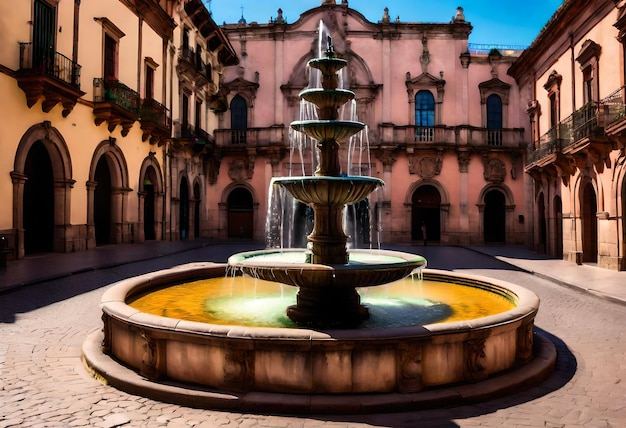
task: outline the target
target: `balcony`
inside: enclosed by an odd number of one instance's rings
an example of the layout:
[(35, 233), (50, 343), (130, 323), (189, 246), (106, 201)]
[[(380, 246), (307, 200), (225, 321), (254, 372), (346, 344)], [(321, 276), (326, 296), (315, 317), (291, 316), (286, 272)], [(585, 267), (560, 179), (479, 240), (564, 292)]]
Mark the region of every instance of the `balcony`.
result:
[(379, 126), (380, 141), (382, 145), (395, 144), (401, 144), (408, 148), (430, 148), (465, 145), (475, 147), (488, 147), (492, 149), (503, 148), (516, 148), (523, 147), (526, 143), (524, 139), (524, 130), (520, 128), (491, 129), (468, 126), (469, 125), (453, 126), (438, 125), (432, 127), (400, 126), (389, 124), (384, 124)]
[(20, 67), (16, 75), (18, 86), (24, 91), (29, 108), (36, 104), (41, 97), (43, 97), (42, 110), (47, 113), (60, 102), (63, 108), (62, 113), (63, 117), (67, 117), (73, 109), (78, 99), (86, 94), (80, 90), (80, 78), (81, 66), (59, 53), (48, 49), (34, 47), (33, 43), (20, 43)]
[(114, 78), (95, 78), (93, 82), (94, 86), (94, 107), (93, 112), (95, 116), (94, 123), (98, 126), (106, 120), (109, 132), (113, 132), (118, 124), (122, 127), (121, 135), (125, 137), (134, 123), (139, 119), (140, 107), (140, 98), (138, 93)]
[(207, 132), (198, 126), (194, 127), (188, 125), (176, 125), (174, 128), (174, 137), (179, 148), (186, 147), (197, 153), (211, 154), (215, 148), (215, 139)]
[(622, 86), (600, 102), (602, 109), (600, 113), (603, 117), (604, 121), (604, 127), (606, 135), (618, 144), (622, 148), (626, 146), (626, 87)]
[(178, 74), (187, 75), (192, 80), (196, 82), (196, 85), (201, 86), (207, 85), (208, 83), (212, 82), (212, 77), (209, 66), (202, 60), (201, 56), (188, 46), (183, 46), (180, 50), (177, 67)]
[(531, 173), (534, 169), (547, 167), (551, 165), (555, 167), (561, 176), (573, 175), (576, 166), (584, 166), (587, 158), (601, 171), (608, 157), (608, 153), (612, 150), (612, 143), (605, 133), (604, 126), (606, 121), (605, 106), (601, 102), (587, 104), (573, 113), (550, 130), (540, 138), (538, 149), (528, 153), (525, 170)]
[(289, 144), (285, 134), (286, 128), (280, 125), (264, 128), (249, 128), (244, 130), (230, 129), (221, 129), (215, 131), (216, 145), (224, 151), (244, 151), (248, 149), (265, 149), (273, 147), (287, 148)]
[(167, 108), (158, 102), (152, 99), (144, 99), (141, 106), (140, 115), (141, 128), (143, 132), (142, 138), (143, 142), (150, 138), (150, 143), (154, 144), (171, 136), (171, 122), (169, 116), (169, 112)]

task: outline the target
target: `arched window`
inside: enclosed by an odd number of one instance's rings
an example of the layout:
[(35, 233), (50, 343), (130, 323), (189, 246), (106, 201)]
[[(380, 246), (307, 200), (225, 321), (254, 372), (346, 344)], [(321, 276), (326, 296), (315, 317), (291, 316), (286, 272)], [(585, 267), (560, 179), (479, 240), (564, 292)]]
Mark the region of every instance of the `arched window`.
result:
[(502, 101), (499, 95), (493, 94), (487, 98), (487, 121), (488, 143), (490, 145), (502, 145), (502, 128), (503, 124), (502, 115)]
[(433, 141), (434, 137), (435, 105), (434, 97), (431, 92), (426, 90), (419, 90), (415, 97), (415, 141)]
[(246, 140), (246, 131), (248, 126), (247, 121), (247, 104), (245, 99), (239, 95), (237, 95), (232, 99), (230, 107), (231, 113), (232, 144), (245, 144)]

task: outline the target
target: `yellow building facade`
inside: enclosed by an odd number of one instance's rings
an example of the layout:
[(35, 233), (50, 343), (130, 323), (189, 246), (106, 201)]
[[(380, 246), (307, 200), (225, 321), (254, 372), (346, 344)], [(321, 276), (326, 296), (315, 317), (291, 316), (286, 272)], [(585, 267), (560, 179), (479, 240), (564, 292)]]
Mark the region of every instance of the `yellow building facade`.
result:
[(211, 126), (209, 105), (216, 92), (222, 65), (237, 62), (232, 49), (200, 1), (146, 0), (82, 2), (78, 1), (31, 0), (1, 6), (2, 14), (11, 25), (3, 25), (0, 34), (3, 46), (0, 52), (0, 88), (6, 99), (0, 106), (0, 125), (3, 131), (0, 143), (0, 196), (0, 231), (17, 259), (33, 253), (82, 251), (101, 245), (138, 242), (154, 239), (180, 239), (199, 231), (199, 226), (193, 217), (194, 205), (194, 185), (205, 187), (202, 168), (188, 167), (202, 162), (210, 139), (206, 129)]

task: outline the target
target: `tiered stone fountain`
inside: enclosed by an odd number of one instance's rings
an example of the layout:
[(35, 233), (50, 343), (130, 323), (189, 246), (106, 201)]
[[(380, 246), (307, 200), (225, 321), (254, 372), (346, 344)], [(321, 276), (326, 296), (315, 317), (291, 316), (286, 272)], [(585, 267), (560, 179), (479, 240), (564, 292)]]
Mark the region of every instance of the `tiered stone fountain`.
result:
[(362, 305), (356, 287), (377, 285), (403, 278), (426, 264), (423, 257), (399, 252), (347, 250), (347, 238), (342, 227), (342, 208), (365, 198), (383, 182), (375, 178), (342, 176), (338, 160), (338, 143), (362, 128), (362, 123), (337, 120), (337, 109), (355, 95), (337, 88), (337, 73), (345, 64), (329, 47), (326, 56), (309, 62), (322, 73), (322, 88), (304, 90), (301, 96), (318, 106), (319, 120), (295, 122), (291, 126), (319, 140), (320, 165), (314, 177), (294, 177), (277, 179), (295, 198), (313, 207), (316, 221), (305, 250), (268, 250), (236, 254), (229, 259), (229, 265), (249, 275), (299, 287), (297, 301), (286, 312), (301, 328), (258, 327), (214, 324), (166, 317), (167, 307), (160, 308), (157, 315), (138, 310), (131, 301), (167, 287), (193, 281), (225, 276), (228, 266), (211, 263), (194, 263), (127, 279), (106, 290), (101, 300), (103, 329), (90, 335), (83, 347), (83, 358), (88, 369), (99, 379), (131, 393), (189, 406), (259, 412), (304, 413), (348, 413), (383, 412), (453, 405), (483, 400), (540, 382), (551, 373), (557, 355), (551, 343), (532, 332), (540, 301), (534, 293), (516, 285), (481, 277), (424, 269), (424, 280), (451, 283), (472, 289), (486, 290), (511, 302), (514, 308), (497, 314), (458, 321), (418, 325), (410, 323), (392, 327), (357, 328), (368, 315), (368, 309)]
[(346, 205), (354, 204), (366, 198), (378, 187), (384, 185), (383, 181), (377, 178), (342, 174), (339, 158), (339, 142), (344, 141), (364, 128), (364, 123), (338, 120), (338, 111), (341, 106), (354, 98), (354, 92), (338, 88), (338, 72), (347, 65), (347, 61), (335, 57), (332, 40), (329, 35), (326, 56), (309, 61), (309, 66), (321, 72), (321, 88), (305, 89), (299, 96), (317, 106), (318, 120), (292, 122), (291, 127), (318, 141), (319, 165), (314, 176), (277, 178), (274, 182), (284, 187), (297, 200), (312, 207), (314, 214), (314, 228), (308, 239), (307, 251), (287, 250), (292, 257), (285, 263), (285, 251), (268, 250), (234, 255), (229, 260), (229, 265), (261, 279), (289, 284), (299, 287), (296, 305), (287, 309), (287, 316), (300, 325), (326, 327), (353, 327), (369, 316), (367, 308), (361, 304), (356, 288), (384, 284), (403, 278), (426, 265), (426, 261), (423, 257), (412, 254), (379, 250), (375, 252), (354, 250), (348, 252), (346, 244), (348, 240), (343, 228), (343, 212)]

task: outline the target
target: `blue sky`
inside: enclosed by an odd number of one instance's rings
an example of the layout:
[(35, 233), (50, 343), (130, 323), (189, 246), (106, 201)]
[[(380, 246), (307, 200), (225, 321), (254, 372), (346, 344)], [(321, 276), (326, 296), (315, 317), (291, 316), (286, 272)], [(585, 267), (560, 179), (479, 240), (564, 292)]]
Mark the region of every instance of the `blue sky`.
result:
[[(456, 12), (457, 5), (463, 7), (466, 18), (474, 27), (469, 39), (470, 43), (529, 46), (553, 14), (563, 2), (563, 0), (391, 0), (349, 0), (349, 7), (362, 13), (369, 21), (378, 22), (382, 17), (384, 8), (388, 7), (392, 21), (399, 15), (402, 22), (449, 22)], [(203, 0), (212, 13), (215, 22), (220, 25), (224, 22), (235, 23), (241, 18), (243, 5), (243, 15), (248, 23), (254, 21), (265, 24), (272, 18), (276, 17), (278, 8), (282, 8), (284, 18), (290, 23), (295, 22), (304, 11), (321, 5), (322, 0)]]

